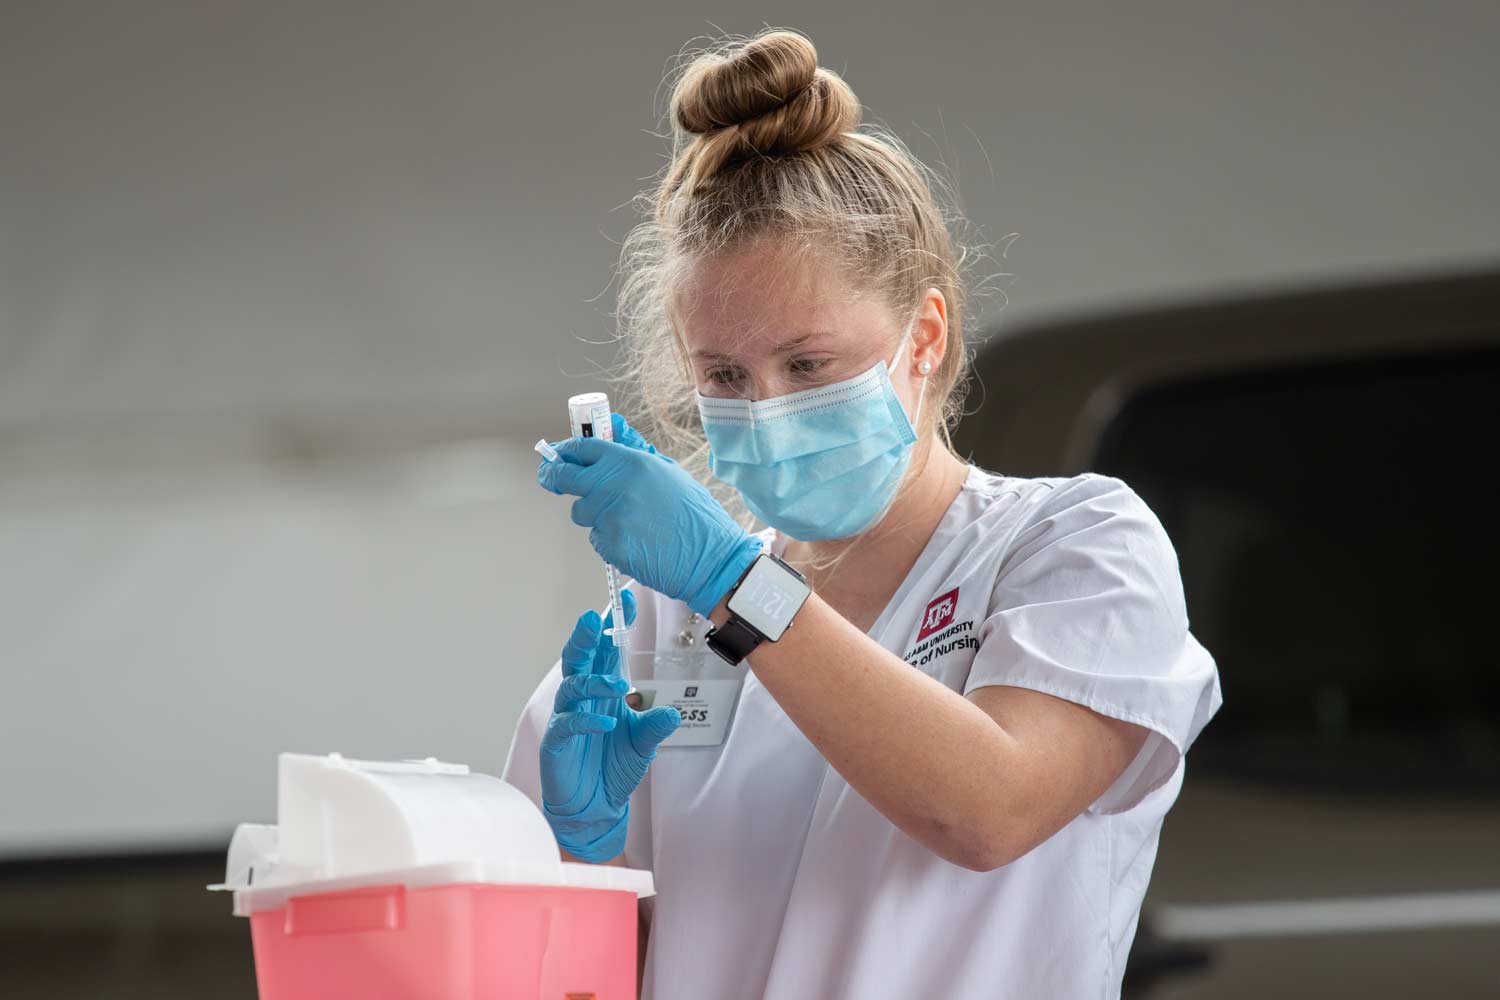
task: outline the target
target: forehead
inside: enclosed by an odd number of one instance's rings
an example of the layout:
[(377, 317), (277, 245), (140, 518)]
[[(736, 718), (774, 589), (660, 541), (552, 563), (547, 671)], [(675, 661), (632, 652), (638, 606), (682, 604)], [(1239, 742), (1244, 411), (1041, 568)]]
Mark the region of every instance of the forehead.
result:
[(811, 335), (824, 342), (877, 341), (888, 321), (883, 305), (856, 293), (833, 267), (808, 256), (786, 254), (763, 249), (751, 249), (696, 262), (686, 275), (677, 300), (677, 313), (685, 347), (692, 354), (754, 355), (772, 350), (780, 342)]

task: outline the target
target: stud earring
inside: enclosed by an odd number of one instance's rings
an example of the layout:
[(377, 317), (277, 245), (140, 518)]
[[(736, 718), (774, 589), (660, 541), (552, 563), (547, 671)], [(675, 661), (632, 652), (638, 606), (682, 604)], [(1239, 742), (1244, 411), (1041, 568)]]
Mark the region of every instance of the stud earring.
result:
[(931, 362), (924, 360), (919, 363), (918, 368), (920, 374), (925, 375), (929, 374), (932, 368)]

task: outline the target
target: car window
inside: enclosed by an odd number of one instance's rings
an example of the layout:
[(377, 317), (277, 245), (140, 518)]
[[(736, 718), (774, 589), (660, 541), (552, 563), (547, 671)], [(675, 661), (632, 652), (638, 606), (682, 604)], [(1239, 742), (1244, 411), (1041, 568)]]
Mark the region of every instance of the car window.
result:
[(1130, 399), (1103, 433), (1091, 468), (1129, 482), (1158, 514), (1178, 550), (1191, 627), (1219, 663), (1225, 706), (1193, 751), (1198, 772), (1384, 793), (1399, 788), (1493, 795), (1500, 791), (1500, 585), (1500, 503), (1493, 486), (1500, 417), (1500, 351), (1488, 350), (1310, 365), (1202, 378), (1149, 388)]

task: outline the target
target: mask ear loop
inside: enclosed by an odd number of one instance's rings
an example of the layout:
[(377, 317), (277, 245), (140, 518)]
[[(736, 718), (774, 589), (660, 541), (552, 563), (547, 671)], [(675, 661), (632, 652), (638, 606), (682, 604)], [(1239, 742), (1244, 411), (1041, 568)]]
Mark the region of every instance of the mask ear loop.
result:
[[(901, 356), (905, 351), (915, 325), (917, 314), (914, 314), (903, 335), (901, 345), (888, 367), (887, 371), (888, 375), (893, 373)], [(915, 415), (909, 418), (914, 429), (919, 420), (926, 387), (928, 380), (924, 371), (918, 398)]]

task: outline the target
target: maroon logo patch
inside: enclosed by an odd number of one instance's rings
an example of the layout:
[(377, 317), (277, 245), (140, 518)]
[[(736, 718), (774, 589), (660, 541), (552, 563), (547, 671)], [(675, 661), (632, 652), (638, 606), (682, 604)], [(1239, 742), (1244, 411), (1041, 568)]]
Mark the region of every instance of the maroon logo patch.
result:
[(956, 588), (935, 598), (927, 607), (916, 638), (918, 643), (931, 635), (938, 632), (952, 624), (956, 613), (957, 596), (960, 591)]

